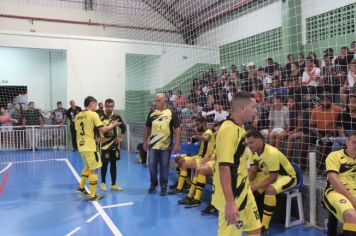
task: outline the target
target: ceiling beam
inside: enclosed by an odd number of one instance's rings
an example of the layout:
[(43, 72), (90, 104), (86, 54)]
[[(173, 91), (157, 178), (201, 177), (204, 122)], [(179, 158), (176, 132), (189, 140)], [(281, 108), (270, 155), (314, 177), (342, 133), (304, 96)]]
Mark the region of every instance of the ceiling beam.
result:
[(172, 5), (168, 5), (164, 0), (142, 0), (142, 1), (159, 14), (166, 19), (178, 29), (178, 31), (181, 31), (184, 25), (185, 26), (186, 24), (186, 19), (182, 16), (176, 11), (173, 9), (175, 8), (170, 6)]

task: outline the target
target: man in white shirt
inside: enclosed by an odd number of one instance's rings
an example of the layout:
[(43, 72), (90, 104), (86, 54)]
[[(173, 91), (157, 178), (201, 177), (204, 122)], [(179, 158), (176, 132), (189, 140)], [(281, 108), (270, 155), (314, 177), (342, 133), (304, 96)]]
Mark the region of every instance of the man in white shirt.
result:
[(214, 119), (214, 123), (217, 124), (221, 122), (222, 121), (226, 120), (229, 115), (230, 114), (226, 111), (222, 109), (224, 108), (219, 104), (218, 103), (214, 104), (214, 112), (215, 114)]

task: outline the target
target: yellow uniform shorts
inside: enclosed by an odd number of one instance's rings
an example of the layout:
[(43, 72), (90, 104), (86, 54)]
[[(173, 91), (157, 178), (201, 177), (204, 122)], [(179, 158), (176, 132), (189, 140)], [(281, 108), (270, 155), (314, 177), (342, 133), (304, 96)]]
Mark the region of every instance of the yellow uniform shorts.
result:
[[(345, 211), (350, 209), (354, 209), (354, 208), (351, 202), (343, 195), (333, 190), (325, 192), (323, 202), (325, 207), (342, 223), (344, 223), (344, 220), (343, 215)], [(349, 190), (354, 197), (356, 197), (356, 190)]]
[(183, 157), (185, 161), (190, 161), (195, 160), (197, 169), (200, 165), (200, 162), (202, 158), (202, 157), (198, 155), (193, 155), (195, 156), (181, 156)]
[(101, 168), (102, 164), (101, 159), (99, 152), (95, 152), (85, 151), (84, 152), (80, 152), (82, 158), (85, 163), (85, 165), (89, 167), (89, 170), (95, 170), (99, 168)]
[[(280, 174), (277, 178), (277, 179), (271, 186), (276, 190), (277, 194), (281, 193), (292, 188), (296, 186), (297, 182), (297, 178), (296, 177), (292, 178), (291, 176), (282, 176)], [(254, 185), (261, 182), (267, 178), (269, 176), (260, 172), (258, 174), (257, 172), (256, 178), (252, 181), (251, 181)], [(259, 189), (258, 191), (259, 193), (263, 193), (264, 191), (263, 189)]]
[(253, 195), (251, 191), (249, 191), (247, 203), (246, 207), (241, 211), (240, 210), (240, 215), (238, 219), (237, 220), (236, 224), (233, 224), (229, 225), (225, 219), (225, 215), (224, 211), (219, 211), (218, 227), (218, 235), (221, 236), (235, 236), (242, 235), (242, 232), (247, 232), (259, 229), (261, 228), (261, 224), (257, 206)]

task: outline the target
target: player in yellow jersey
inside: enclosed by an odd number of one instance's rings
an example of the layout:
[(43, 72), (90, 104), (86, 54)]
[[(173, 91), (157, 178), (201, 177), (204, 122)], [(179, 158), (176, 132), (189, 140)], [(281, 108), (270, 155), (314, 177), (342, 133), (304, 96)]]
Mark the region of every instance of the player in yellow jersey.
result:
[(201, 199), (204, 188), (207, 181), (207, 176), (212, 176), (214, 172), (215, 160), (215, 153), (210, 153), (212, 154), (208, 155), (203, 158), (199, 158), (200, 160), (196, 168), (195, 175), (194, 177), (188, 193), (187, 196), (183, 198), (178, 201), (178, 204), (185, 205), (187, 209), (188, 208), (199, 206), (201, 202)]
[(255, 192), (256, 191), (261, 194), (264, 194), (263, 214), (262, 221), (262, 231), (264, 234), (268, 234), (268, 227), (276, 205), (276, 195), (294, 187), (297, 183), (296, 173), (292, 165), (284, 154), (274, 147), (264, 142), (263, 136), (258, 130), (254, 129), (247, 132), (247, 144), (253, 154), (250, 170), (251, 191)]
[(100, 133), (100, 145), (102, 162), (101, 173), (101, 190), (106, 192), (106, 175), (108, 166), (110, 162), (111, 187), (111, 190), (122, 191), (122, 187), (116, 184), (116, 180), (117, 172), (116, 162), (120, 159), (120, 144), (123, 140), (123, 136), (126, 131), (126, 127), (120, 115), (114, 113), (114, 100), (109, 98), (105, 100), (105, 109), (99, 113), (97, 112), (101, 120), (105, 126), (109, 126), (112, 121), (118, 121), (122, 122), (119, 126), (121, 132), (120, 133), (115, 129), (105, 133)]
[[(97, 169), (101, 167), (102, 165), (100, 156), (96, 142), (94, 131), (95, 128), (104, 133), (111, 130), (115, 128), (122, 123), (117, 121), (112, 121), (110, 126), (104, 126), (97, 113), (96, 114), (97, 101), (94, 97), (88, 96), (84, 101), (85, 110), (77, 114), (75, 118), (75, 127), (77, 138), (78, 149), (84, 161), (85, 165), (82, 171), (81, 179), (79, 188), (77, 190), (80, 194), (92, 201), (100, 200), (102, 197), (96, 194), (96, 187), (98, 179), (97, 173)], [(90, 189), (89, 187), (90, 193), (87, 193), (84, 187), (86, 180), (89, 176)]]
[[(185, 180), (188, 178), (188, 169), (196, 169), (200, 166), (202, 158), (206, 156), (210, 156), (214, 151), (215, 141), (214, 135), (212, 130), (207, 128), (206, 118), (202, 117), (198, 117), (195, 122), (195, 126), (196, 130), (201, 134), (199, 135), (192, 135), (192, 140), (200, 140), (200, 145), (198, 154), (194, 156), (179, 156), (176, 158), (176, 162), (180, 170), (177, 187), (173, 190), (167, 193), (171, 195), (178, 193), (182, 193)], [(198, 181), (198, 175), (195, 180)], [(206, 177), (205, 180), (206, 183)], [(193, 181), (194, 184), (194, 178)], [(203, 179), (200, 180), (203, 181)], [(199, 202), (200, 205), (200, 199)]]
[(356, 132), (352, 131), (349, 135), (346, 144), (347, 148), (330, 153), (326, 159), (327, 183), (324, 193), (323, 204), (343, 225), (343, 236), (356, 236)]
[(219, 211), (218, 236), (231, 236), (242, 235), (243, 231), (250, 235), (259, 235), (261, 225), (258, 211), (254, 197), (250, 187), (248, 176), (248, 157), (246, 153), (246, 148), (245, 137), (246, 133), (243, 126), (246, 122), (252, 121), (253, 117), (256, 113), (256, 100), (252, 94), (245, 92), (237, 92), (232, 101), (232, 108), (231, 119), (222, 123), (217, 133), (216, 142), (216, 159), (215, 170), (213, 180), (213, 190), (212, 203)]

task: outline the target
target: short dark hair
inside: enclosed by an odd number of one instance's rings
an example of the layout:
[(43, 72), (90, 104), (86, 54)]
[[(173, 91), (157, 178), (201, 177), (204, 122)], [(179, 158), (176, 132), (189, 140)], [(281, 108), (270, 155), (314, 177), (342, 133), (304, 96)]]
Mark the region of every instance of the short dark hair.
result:
[(62, 104), (62, 102), (60, 101), (58, 101), (57, 104), (58, 105)]
[(90, 96), (89, 96), (85, 98), (84, 103), (84, 107), (88, 107), (91, 102), (97, 102), (97, 101), (94, 97)]
[(105, 100), (105, 104), (112, 103), (114, 103), (114, 100), (110, 98), (109, 98)]
[(246, 136), (247, 138), (251, 137), (255, 138), (259, 138), (263, 140), (264, 140), (264, 138), (260, 131), (256, 129), (251, 129), (251, 130), (247, 132)]
[(31, 100), (28, 104), (28, 105), (33, 104), (35, 103), (32, 101)]
[(348, 137), (349, 140), (352, 136), (356, 136), (356, 131), (350, 131)]
[(232, 102), (232, 110), (233, 108), (233, 111), (236, 106), (240, 106), (242, 105), (250, 102), (250, 99), (252, 99), (256, 97), (251, 93), (244, 91), (240, 91), (236, 93), (235, 92)]
[(201, 116), (199, 116), (196, 120), (196, 122), (203, 123), (205, 123), (205, 125), (207, 121), (205, 117)]

